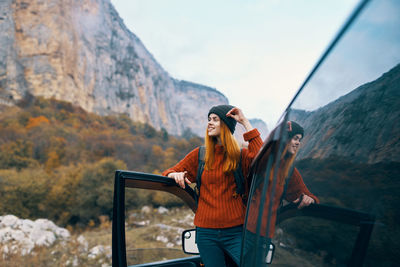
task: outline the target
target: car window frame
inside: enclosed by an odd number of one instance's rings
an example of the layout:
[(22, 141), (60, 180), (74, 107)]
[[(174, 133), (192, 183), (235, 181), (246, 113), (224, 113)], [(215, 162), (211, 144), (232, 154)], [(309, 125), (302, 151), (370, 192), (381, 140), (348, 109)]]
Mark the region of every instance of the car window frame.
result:
[(178, 197), (195, 213), (197, 206), (195, 199), (195, 192), (190, 186), (186, 186), (184, 190), (176, 184), (175, 180), (167, 177), (158, 175), (132, 171), (118, 170), (115, 173), (114, 187), (113, 208), (112, 237), (112, 258), (113, 266), (127, 266), (126, 248), (125, 229), (125, 188), (136, 188), (162, 191), (170, 193)]

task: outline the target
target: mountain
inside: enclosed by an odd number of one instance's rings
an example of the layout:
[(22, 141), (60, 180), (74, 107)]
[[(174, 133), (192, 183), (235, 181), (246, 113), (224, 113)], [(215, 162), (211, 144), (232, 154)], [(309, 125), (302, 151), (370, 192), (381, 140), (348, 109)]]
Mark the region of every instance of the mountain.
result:
[(305, 129), (304, 141), (298, 155), (298, 159), (307, 158), (314, 158), (323, 159), (333, 156), (346, 157), (355, 162), (364, 163), (375, 163), (387, 161), (400, 162), (400, 124), (398, 120), (400, 116), (400, 65), (397, 65), (379, 78), (363, 85), (323, 107), (311, 112), (300, 110), (292, 110), (290, 114), (291, 119), (300, 123)]
[[(269, 131), (267, 125), (263, 120), (259, 119), (251, 119), (249, 120), (253, 127), (258, 129), (260, 133), (262, 140), (265, 140)], [(243, 134), (246, 132), (244, 127), (238, 124), (236, 127), (234, 134), (235, 138), (238, 140), (239, 144), (246, 146), (248, 144), (244, 141), (243, 136)]]
[(207, 113), (210, 107), (219, 104), (228, 104), (228, 99), (214, 88), (172, 78), (158, 63), (136, 35), (127, 29), (117, 12), (109, 0), (83, 0), (79, 1), (57, 0), (1, 0), (0, 8), (0, 104), (13, 105), (30, 95), (47, 97), (70, 102), (88, 111), (102, 115), (126, 113), (135, 121), (148, 123), (157, 129), (165, 128), (169, 133), (180, 135), (187, 130), (204, 137), (204, 130), (207, 120)]
[[(400, 168), (400, 105), (400, 65), (397, 65), (377, 79), (359, 86), (349, 93), (322, 107), (313, 111), (291, 110), (289, 115), (290, 119), (298, 122), (305, 127), (305, 134), (296, 164), (308, 188), (320, 199), (321, 203), (371, 214), (376, 220), (367, 249), (375, 253), (365, 253), (365, 266), (394, 266), (398, 259), (397, 244), (400, 237), (399, 220), (400, 186), (399, 182)], [(316, 256), (321, 250), (325, 252), (324, 261), (330, 265), (346, 265), (359, 228), (352, 228), (333, 222), (312, 219), (308, 217), (304, 219), (293, 220), (292, 225), (282, 228), (283, 232), (288, 233), (298, 248), (305, 248)], [(325, 229), (318, 232), (314, 229)]]

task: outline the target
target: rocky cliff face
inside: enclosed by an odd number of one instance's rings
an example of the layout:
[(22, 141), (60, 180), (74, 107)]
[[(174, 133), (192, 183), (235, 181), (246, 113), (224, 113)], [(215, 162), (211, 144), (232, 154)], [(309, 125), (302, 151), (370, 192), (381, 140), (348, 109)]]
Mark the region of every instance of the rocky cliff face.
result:
[(374, 81), (363, 85), (344, 96), (313, 112), (307, 112), (300, 110), (293, 110), (290, 115), (290, 119), (300, 122), (305, 128), (304, 144), (298, 155), (299, 158), (327, 158), (334, 155), (351, 158), (354, 162), (373, 163), (388, 161), (400, 162), (400, 124), (397, 120), (400, 116), (400, 65), (398, 65)]
[(104, 115), (116, 113), (127, 113), (135, 121), (146, 122), (158, 129), (163, 128), (173, 134), (182, 134), (186, 128), (199, 135), (204, 135), (204, 126), (201, 122), (206, 121), (206, 113), (211, 106), (228, 103), (227, 98), (215, 89), (188, 82), (175, 80), (161, 67), (136, 36), (126, 28), (109, 0), (83, 0), (79, 1), (67, 0), (2, 0), (0, 4), (0, 103), (12, 105), (29, 94), (68, 101), (89, 111)]
[(177, 115), (180, 124), (184, 126), (184, 130), (190, 129), (190, 131), (200, 136), (204, 136), (205, 134), (207, 122), (207, 115), (210, 108), (215, 105), (222, 104), (228, 104), (228, 99), (222, 95), (215, 89), (207, 87), (197, 84), (185, 81), (174, 80), (174, 85), (175, 91), (174, 98), (175, 106), (179, 111)]

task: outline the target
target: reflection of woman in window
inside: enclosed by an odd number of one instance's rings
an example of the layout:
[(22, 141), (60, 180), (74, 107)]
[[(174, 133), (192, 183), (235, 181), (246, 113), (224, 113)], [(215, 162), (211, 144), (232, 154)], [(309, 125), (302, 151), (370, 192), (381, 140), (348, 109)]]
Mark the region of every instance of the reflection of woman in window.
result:
[[(240, 260), (242, 232), (245, 214), (245, 207), (241, 198), (237, 193), (234, 172), (240, 163), (244, 178), (247, 174), (250, 164), (262, 145), (262, 141), (258, 130), (253, 128), (240, 109), (226, 105), (212, 107), (208, 114), (208, 122), (205, 140), (205, 164), (201, 179), (200, 195), (194, 221), (197, 228), (197, 235), (196, 239), (202, 260), (206, 267), (219, 266), (225, 266), (225, 252), (238, 264)], [(196, 182), (199, 161), (199, 148), (196, 148), (175, 166), (163, 172), (162, 174), (174, 179), (183, 189), (186, 183)], [(244, 140), (249, 142), (248, 149), (244, 148), (241, 150), (233, 135), (237, 121), (245, 127)]]
[[(318, 198), (311, 193), (306, 186), (298, 170), (292, 166), (297, 153), (302, 139), (304, 135), (304, 131), (302, 127), (295, 122), (288, 122), (284, 135), (282, 139), (287, 140), (284, 145), (283, 152), (279, 154), (280, 141), (273, 141), (265, 146), (266, 151), (258, 162), (264, 164), (256, 166), (255, 172), (257, 175), (255, 183), (256, 187), (252, 197), (249, 201), (249, 212), (246, 229), (250, 232), (249, 235), (256, 233), (257, 222), (260, 211), (261, 203), (264, 203), (260, 230), (260, 234), (267, 243), (274, 234), (277, 212), (283, 198), (292, 203), (298, 203), (298, 208), (302, 208), (313, 203), (319, 203)], [(264, 185), (265, 171), (269, 171), (268, 186), (264, 201), (262, 201), (261, 196)], [(249, 257), (253, 257), (250, 252), (255, 251), (251, 242), (246, 244), (245, 255), (245, 260)], [(273, 179), (275, 168), (278, 168), (276, 181), (274, 190), (272, 190), (274, 183)], [(264, 165), (268, 162), (273, 162), (269, 169)], [(271, 212), (269, 214), (270, 205), (270, 201), (273, 196), (273, 200)], [(280, 154), (280, 161), (273, 158)]]
[[(319, 199), (315, 196), (307, 189), (299, 172), (295, 167), (291, 176), (287, 182), (287, 190), (284, 196), (286, 200), (290, 202), (299, 203), (298, 208), (301, 208), (309, 205), (313, 203), (319, 203)], [(287, 146), (287, 151), (286, 155), (289, 159), (289, 165), (285, 167), (289, 170), (292, 165), (300, 145), (302, 139), (304, 135), (304, 130), (298, 123), (289, 121), (287, 131), (289, 140)], [(280, 184), (284, 183), (280, 180)]]

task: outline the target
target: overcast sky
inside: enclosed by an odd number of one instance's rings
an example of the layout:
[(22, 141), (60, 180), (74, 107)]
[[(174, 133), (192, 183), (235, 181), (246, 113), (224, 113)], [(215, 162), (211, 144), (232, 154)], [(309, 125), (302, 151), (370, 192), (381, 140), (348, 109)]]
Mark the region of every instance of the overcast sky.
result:
[(215, 88), (224, 94), (231, 104), (242, 108), (247, 117), (263, 119), (271, 129), (314, 65), (357, 4), (358, 0), (220, 0), (216, 1), (206, 0), (199, 1), (189, 0), (111, 0), (128, 28), (139, 37), (149, 51), (161, 65), (172, 77), (198, 83)]

